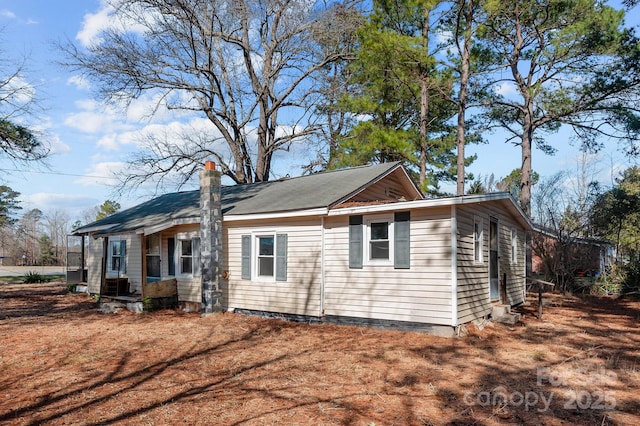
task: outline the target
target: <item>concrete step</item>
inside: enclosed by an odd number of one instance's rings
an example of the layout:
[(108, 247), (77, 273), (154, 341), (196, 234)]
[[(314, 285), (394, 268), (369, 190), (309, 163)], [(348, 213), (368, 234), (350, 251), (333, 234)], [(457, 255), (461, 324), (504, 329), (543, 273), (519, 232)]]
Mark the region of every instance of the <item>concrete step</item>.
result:
[(493, 305), (492, 307), (491, 318), (495, 318), (507, 315), (511, 313), (510, 306), (511, 305), (503, 304), (499, 304), (497, 305)]
[(504, 315), (496, 317), (492, 317), (493, 321), (503, 324), (508, 324), (512, 325), (517, 323), (520, 321), (521, 315), (520, 313), (509, 313)]

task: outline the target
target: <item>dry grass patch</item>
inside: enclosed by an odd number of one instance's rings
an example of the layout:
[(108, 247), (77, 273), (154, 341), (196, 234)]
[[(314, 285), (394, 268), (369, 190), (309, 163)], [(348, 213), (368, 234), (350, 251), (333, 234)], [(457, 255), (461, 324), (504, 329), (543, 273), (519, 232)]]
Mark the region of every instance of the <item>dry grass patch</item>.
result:
[(552, 305), (545, 308), (543, 321), (537, 321), (535, 305), (521, 309), (525, 320), (515, 327), (489, 326), (481, 330), (470, 327), (465, 338), (446, 339), (423, 334), (324, 324), (312, 325), (226, 313), (203, 317), (198, 314), (169, 310), (145, 314), (100, 314), (88, 296), (69, 294), (61, 282), (29, 285), (0, 285), (0, 424), (22, 425), (175, 424), (203, 425), (270, 424), (350, 425), (499, 424), (640, 424), (640, 338), (637, 327), (640, 316), (640, 302), (635, 300), (549, 295)]

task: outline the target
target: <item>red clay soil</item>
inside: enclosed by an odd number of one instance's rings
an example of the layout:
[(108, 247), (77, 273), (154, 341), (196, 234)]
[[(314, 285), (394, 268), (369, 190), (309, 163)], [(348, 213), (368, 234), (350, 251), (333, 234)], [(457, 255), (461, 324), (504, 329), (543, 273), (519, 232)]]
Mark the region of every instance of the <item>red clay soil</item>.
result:
[(609, 424), (640, 425), (640, 305), (638, 301), (608, 297), (577, 297), (547, 294), (543, 321), (537, 320), (535, 299), (525, 308), (523, 322), (511, 327), (489, 323), (481, 330), (470, 325), (460, 338), (440, 338), (425, 334), (336, 325), (313, 325), (227, 313), (208, 316), (174, 310), (135, 314), (125, 311), (109, 314), (98, 313), (96, 303), (85, 294), (68, 294), (63, 283), (0, 285), (0, 425), (102, 425), (106, 424), (165, 425), (293, 425), (390, 425)]

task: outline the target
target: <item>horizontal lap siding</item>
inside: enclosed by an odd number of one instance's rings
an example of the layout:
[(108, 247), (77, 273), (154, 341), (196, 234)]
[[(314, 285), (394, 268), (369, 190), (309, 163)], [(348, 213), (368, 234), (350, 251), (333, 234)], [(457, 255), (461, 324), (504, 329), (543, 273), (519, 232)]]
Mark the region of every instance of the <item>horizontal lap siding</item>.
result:
[(349, 246), (348, 216), (329, 217), (325, 223), (325, 287), (324, 310), (325, 315), (358, 317), (362, 318), (407, 321), (446, 325), (451, 324), (451, 277), (450, 208), (418, 210), (411, 211), (410, 236), (411, 242), (410, 269), (395, 269), (391, 266), (370, 266), (364, 265), (362, 269), (348, 269)]
[[(457, 276), (458, 322), (462, 324), (487, 315), (491, 309), (491, 304), (489, 298), (489, 261), (488, 256), (489, 210), (481, 209), (458, 208), (456, 212), (458, 242), (457, 251), (458, 269)], [(483, 244), (482, 249), (483, 259), (481, 263), (474, 263), (474, 220), (476, 216), (482, 219)]]
[[(490, 313), (492, 303), (489, 299), (489, 226), (491, 216), (498, 219), (499, 247), (499, 277), (501, 281), (503, 273), (507, 272), (507, 302), (512, 305), (523, 302), (523, 297), (525, 266), (524, 254), (525, 250), (524, 242), (525, 232), (517, 222), (497, 202), (486, 202), (481, 204), (459, 207), (457, 211), (458, 241), (458, 283), (457, 287), (458, 301), (458, 313), (459, 323), (465, 323), (481, 317)], [(474, 263), (474, 240), (473, 236), (474, 222), (474, 217), (482, 218), (483, 227), (483, 261), (479, 264)], [(518, 251), (518, 261), (515, 265), (511, 263), (511, 230), (513, 226), (517, 229), (519, 238)]]
[(99, 238), (95, 239), (89, 236), (88, 255), (87, 266), (88, 264), (87, 278), (88, 290), (90, 294), (100, 294), (101, 276), (101, 270), (103, 254), (102, 255), (103, 250), (104, 238)]
[(350, 201), (363, 201), (367, 202), (373, 200), (396, 200), (402, 197), (411, 197), (413, 194), (408, 193), (402, 183), (406, 181), (399, 174), (399, 170), (384, 179), (370, 186), (360, 193), (351, 198)]
[[(314, 218), (306, 220), (295, 220), (236, 222), (224, 222), (224, 269), (229, 271), (230, 277), (226, 283), (228, 290), (227, 304), (231, 308), (283, 313), (297, 315), (320, 316), (320, 311), (322, 236), (321, 218)], [(287, 234), (287, 282), (273, 281), (269, 282), (241, 280), (241, 235), (255, 235), (263, 232), (274, 232), (280, 234)], [(253, 268), (256, 256), (252, 256)]]
[[(133, 234), (120, 236), (120, 240), (126, 240), (126, 255), (125, 259), (126, 265), (126, 273), (109, 272), (108, 269), (106, 273), (107, 278), (124, 277), (129, 279), (129, 291), (134, 292), (140, 289), (141, 277), (141, 267), (142, 269), (140, 254), (141, 248), (139, 236)], [(89, 242), (88, 261), (88, 289), (90, 293), (96, 294), (100, 293), (102, 266), (103, 259), (108, 262), (108, 252), (103, 254), (104, 248), (104, 238), (90, 238)]]
[[(168, 247), (168, 238), (175, 238), (178, 233), (191, 233), (196, 232), (199, 234), (200, 229), (199, 225), (190, 224), (173, 227), (161, 232), (161, 271), (162, 279), (167, 279), (176, 278), (178, 295), (178, 301), (183, 302), (191, 302), (200, 303), (202, 299), (201, 292), (201, 277), (190, 278), (173, 275), (169, 277), (169, 262), (177, 263), (175, 259), (169, 258)], [(176, 238), (175, 248), (177, 255), (178, 246)], [(178, 266), (176, 263), (175, 268), (176, 272), (178, 271)]]
[(129, 291), (140, 293), (141, 291), (142, 267), (141, 251), (142, 247), (142, 243), (141, 239), (144, 236), (132, 234), (125, 236), (126, 241), (126, 272), (125, 276), (129, 277)]

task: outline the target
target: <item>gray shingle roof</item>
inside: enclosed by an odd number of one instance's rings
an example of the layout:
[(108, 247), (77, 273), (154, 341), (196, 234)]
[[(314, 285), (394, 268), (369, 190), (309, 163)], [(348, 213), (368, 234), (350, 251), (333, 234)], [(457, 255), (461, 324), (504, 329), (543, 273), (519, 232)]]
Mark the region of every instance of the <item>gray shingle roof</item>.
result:
[[(387, 175), (400, 167), (400, 163), (387, 163), (383, 164), (344, 169), (304, 176), (252, 184), (228, 186), (221, 187), (223, 215), (240, 215), (283, 212), (329, 207), (355, 194), (371, 183)], [(200, 217), (200, 209), (199, 190), (165, 194), (133, 207), (116, 213), (105, 218), (86, 225), (76, 230), (74, 234), (81, 234), (98, 229), (103, 233), (123, 233), (172, 221)]]

